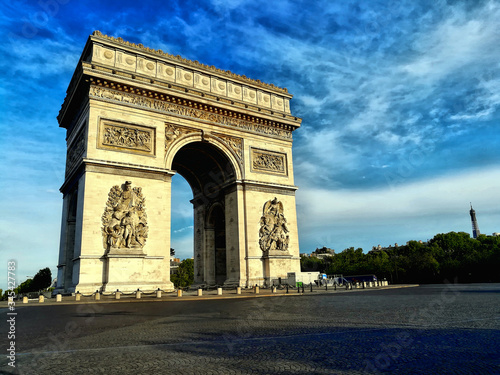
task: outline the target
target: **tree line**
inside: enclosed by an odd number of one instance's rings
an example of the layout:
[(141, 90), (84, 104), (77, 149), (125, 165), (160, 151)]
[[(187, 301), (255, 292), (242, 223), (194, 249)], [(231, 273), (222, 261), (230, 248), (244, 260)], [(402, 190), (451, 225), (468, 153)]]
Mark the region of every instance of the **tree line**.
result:
[(446, 281), (467, 282), (500, 282), (500, 237), (481, 235), (476, 239), (470, 237), (469, 233), (461, 232), (451, 232), (444, 234), (438, 234), (432, 239), (427, 242), (410, 241), (405, 245), (386, 248), (369, 252), (365, 254), (361, 248), (355, 249), (351, 247), (337, 254), (322, 258), (301, 256), (301, 271), (306, 272), (321, 272), (329, 275), (340, 274), (347, 276), (351, 275), (374, 274), (380, 279), (386, 279), (392, 283), (441, 283)]
[[(13, 290), (16, 295), (23, 295), (28, 293), (45, 291), (49, 288), (52, 283), (52, 275), (50, 269), (48, 268), (40, 269), (37, 273), (33, 278), (29, 278), (20, 284)], [(0, 300), (7, 300), (9, 291), (4, 291), (0, 288)]]

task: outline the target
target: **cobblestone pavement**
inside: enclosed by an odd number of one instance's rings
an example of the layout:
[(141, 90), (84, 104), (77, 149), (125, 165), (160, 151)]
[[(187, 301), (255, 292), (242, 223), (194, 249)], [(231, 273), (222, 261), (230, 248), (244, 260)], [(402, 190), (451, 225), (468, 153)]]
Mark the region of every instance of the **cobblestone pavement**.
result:
[[(18, 306), (16, 319), (16, 367), (13, 372), (4, 355), (0, 362), (2, 373), (37, 374), (363, 374), (500, 374), (500, 284), (466, 284), (462, 285), (432, 285), (409, 288), (323, 293), (290, 294), (259, 298), (145, 301), (132, 303), (82, 303), (78, 304)], [(4, 348), (8, 345), (6, 326), (2, 324), (1, 333)]]

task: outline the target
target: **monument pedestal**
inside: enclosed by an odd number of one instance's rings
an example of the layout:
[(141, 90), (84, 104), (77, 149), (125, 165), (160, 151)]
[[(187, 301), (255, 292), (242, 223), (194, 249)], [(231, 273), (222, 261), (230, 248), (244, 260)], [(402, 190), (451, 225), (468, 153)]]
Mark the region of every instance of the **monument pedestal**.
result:
[(264, 269), (264, 280), (266, 286), (272, 285), (272, 280), (280, 278), (285, 279), (287, 278), (287, 273), (294, 268), (292, 260), (293, 256), (287, 252), (278, 250), (271, 250), (264, 253), (263, 257)]

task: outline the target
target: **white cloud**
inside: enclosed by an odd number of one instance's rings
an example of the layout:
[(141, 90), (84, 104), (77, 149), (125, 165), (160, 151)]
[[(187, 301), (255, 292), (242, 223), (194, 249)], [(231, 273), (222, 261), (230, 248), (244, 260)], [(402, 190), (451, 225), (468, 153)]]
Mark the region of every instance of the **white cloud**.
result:
[[(318, 187), (299, 189), (297, 196), (299, 211), (299, 228), (304, 236), (300, 241), (307, 242), (316, 241), (319, 246), (332, 246), (340, 248), (351, 246), (362, 246), (366, 251), (379, 242), (387, 241), (403, 243), (408, 240), (432, 238), (436, 233), (452, 231), (469, 231), (470, 223), (468, 216), (469, 202), (471, 202), (482, 220), (480, 223), (483, 233), (491, 233), (499, 230), (500, 210), (492, 203), (497, 201), (497, 197), (500, 186), (500, 165), (489, 168), (465, 172), (392, 187), (358, 190), (329, 190)], [(310, 251), (302, 248), (303, 252)]]
[(426, 80), (437, 80), (454, 73), (458, 69), (466, 65), (480, 61), (481, 65), (489, 61), (496, 61), (499, 49), (498, 42), (500, 35), (498, 27), (498, 20), (500, 16), (500, 5), (496, 2), (490, 1), (487, 6), (472, 14), (457, 6), (448, 8), (450, 12), (441, 24), (437, 25), (432, 32), (421, 34), (414, 44), (418, 56), (411, 62), (400, 67), (402, 70), (416, 77)]

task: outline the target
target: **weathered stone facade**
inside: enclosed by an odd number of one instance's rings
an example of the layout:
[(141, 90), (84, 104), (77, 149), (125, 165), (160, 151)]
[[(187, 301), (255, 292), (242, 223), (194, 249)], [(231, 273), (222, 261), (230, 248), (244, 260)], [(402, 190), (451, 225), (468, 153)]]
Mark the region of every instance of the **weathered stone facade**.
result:
[(193, 190), (195, 283), (210, 285), (263, 285), (274, 279), (300, 270), (292, 158), (292, 132), (300, 126), (300, 120), (291, 114), (289, 103), (292, 96), (284, 89), (148, 48), (94, 32), (89, 38), (67, 91), (67, 96), (58, 117), (59, 125), (66, 129), (68, 150), (65, 182), (61, 188), (64, 198), (57, 289), (64, 292), (105, 290), (172, 289), (169, 273), (171, 178), (177, 172), (186, 179)]

